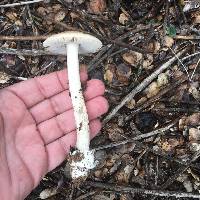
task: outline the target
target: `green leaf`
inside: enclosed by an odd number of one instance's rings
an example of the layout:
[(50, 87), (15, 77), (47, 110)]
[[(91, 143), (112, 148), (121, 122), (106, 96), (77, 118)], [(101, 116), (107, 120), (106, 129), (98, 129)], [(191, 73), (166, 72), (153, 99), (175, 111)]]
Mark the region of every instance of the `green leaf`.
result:
[(176, 27), (174, 25), (170, 25), (166, 27), (166, 34), (170, 36), (171, 37), (177, 36), (176, 35), (177, 31), (176, 33)]

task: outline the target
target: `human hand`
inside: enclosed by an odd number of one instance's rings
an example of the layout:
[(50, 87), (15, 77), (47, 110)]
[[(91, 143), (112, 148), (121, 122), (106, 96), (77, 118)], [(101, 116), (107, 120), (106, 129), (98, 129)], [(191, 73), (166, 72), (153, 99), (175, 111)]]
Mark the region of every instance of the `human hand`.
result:
[[(61, 163), (69, 152), (71, 146), (74, 146), (76, 142), (75, 123), (73, 112), (66, 79), (66, 70), (55, 72), (45, 76), (39, 77), (22, 82), (1, 90), (0, 93), (0, 195), (2, 200), (22, 200), (37, 186), (43, 176)], [(97, 134), (101, 128), (101, 124), (98, 118), (108, 110), (108, 104), (106, 100), (103, 96), (105, 87), (102, 82), (98, 80), (91, 80), (87, 82), (87, 73), (82, 71), (81, 76), (82, 83), (88, 83), (84, 94), (90, 122), (91, 138)]]

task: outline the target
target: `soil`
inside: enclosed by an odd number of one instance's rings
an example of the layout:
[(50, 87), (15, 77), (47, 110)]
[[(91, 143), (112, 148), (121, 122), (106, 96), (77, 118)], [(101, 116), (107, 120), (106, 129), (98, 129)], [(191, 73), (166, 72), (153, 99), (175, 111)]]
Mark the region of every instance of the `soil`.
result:
[[(26, 5), (12, 5), (18, 1), (12, 0), (2, 0), (0, 7), (0, 84), (1, 88), (23, 80), (62, 69), (67, 65), (65, 56), (52, 55), (42, 47), (42, 43), (48, 36), (65, 31), (80, 31), (89, 33), (100, 39), (104, 45), (97, 54), (86, 56), (80, 56), (80, 62), (87, 65), (90, 79), (96, 78), (102, 80), (106, 86), (106, 91), (105, 95), (109, 102), (110, 108), (109, 112), (102, 117), (103, 128), (99, 134), (91, 143), (91, 148), (96, 149), (96, 155), (99, 165), (89, 175), (85, 181), (77, 186), (71, 180), (68, 174), (68, 159), (61, 165), (44, 177), (38, 187), (25, 200), (47, 199), (52, 200), (80, 200), (84, 199), (99, 200), (126, 200), (133, 199), (137, 200), (148, 199), (195, 199), (200, 198), (200, 110), (200, 70), (199, 66), (200, 58), (199, 42), (200, 38), (200, 1), (168, 0), (154, 0), (150, 1), (142, 0), (46, 0)], [(1, 5), (7, 5), (7, 8), (1, 8)], [(159, 71), (163, 66), (167, 66)]]

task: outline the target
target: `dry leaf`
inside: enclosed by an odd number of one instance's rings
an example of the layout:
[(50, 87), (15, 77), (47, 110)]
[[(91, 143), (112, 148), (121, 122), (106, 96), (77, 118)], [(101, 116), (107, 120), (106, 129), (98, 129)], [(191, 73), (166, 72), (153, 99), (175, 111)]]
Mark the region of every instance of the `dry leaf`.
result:
[(170, 153), (170, 154), (175, 152), (175, 148), (179, 146), (182, 146), (184, 144), (184, 140), (183, 137), (179, 136), (181, 137), (166, 138), (162, 139), (158, 142), (158, 144), (161, 148), (164, 151)]
[(111, 141), (119, 141), (123, 139), (124, 139), (124, 133), (123, 129), (118, 127), (117, 124), (108, 124), (110, 125), (105, 128), (109, 138)]
[(130, 109), (133, 109), (135, 107), (136, 103), (134, 99), (132, 99), (126, 103), (125, 106)]
[(14, 22), (18, 20), (17, 14), (13, 12), (8, 12), (5, 14), (7, 18)]
[(10, 80), (11, 76), (10, 76), (4, 72), (0, 72), (0, 84), (4, 84), (8, 82)]
[(190, 89), (189, 87), (189, 91), (195, 99), (199, 101), (200, 99), (200, 93), (198, 89), (196, 88), (199, 87), (194, 84), (191, 84)]
[(42, 16), (46, 14), (46, 13), (50, 13), (49, 12), (46, 8), (42, 7), (40, 7), (37, 9), (37, 13)]
[(121, 157), (122, 161), (122, 165), (126, 165), (123, 168), (118, 171), (117, 172), (115, 176), (116, 180), (120, 183), (128, 183), (129, 181), (129, 177), (130, 179), (131, 174), (135, 167), (134, 162), (134, 160), (130, 155), (126, 154)]
[(110, 85), (113, 81), (114, 74), (111, 69), (107, 69), (104, 75), (104, 80), (108, 82)]
[(52, 6), (52, 8), (54, 12), (57, 12), (62, 9), (62, 6), (60, 4), (56, 4)]
[(64, 11), (60, 11), (55, 15), (54, 19), (56, 22), (60, 22), (61, 21), (65, 18), (66, 14), (66, 12)]
[(189, 141), (191, 142), (195, 142), (199, 141), (200, 143), (200, 130), (196, 128), (190, 128), (189, 131)]
[(157, 81), (158, 87), (160, 87), (164, 86), (168, 84), (168, 77), (166, 73), (162, 73), (158, 75)]
[(51, 197), (57, 194), (57, 186), (56, 188), (52, 188), (46, 189), (41, 192), (39, 196), (41, 200), (42, 199), (46, 199)]
[(118, 78), (118, 81), (124, 85), (128, 85), (129, 83), (129, 79), (132, 73), (131, 68), (131, 67), (127, 65), (122, 63), (122, 64), (117, 65), (116, 70), (116, 74)]
[(89, 4), (88, 5), (88, 9), (91, 13), (96, 14), (100, 14), (104, 12), (106, 8), (106, 1), (104, 0), (90, 0)]
[(160, 89), (157, 82), (156, 83), (155, 81), (151, 83), (145, 91), (148, 98), (150, 98), (158, 94), (160, 90)]
[(161, 47), (161, 44), (157, 41), (153, 40), (153, 41), (149, 43), (147, 48), (149, 52), (150, 51), (156, 53), (154, 54), (158, 53)]
[(150, 65), (153, 63), (153, 55), (151, 54), (147, 54), (147, 59), (144, 60), (142, 66), (143, 64), (143, 68), (146, 69), (151, 69), (153, 66)]
[(133, 65), (131, 66), (136, 66), (140, 64), (143, 57), (144, 56), (140, 53), (134, 51), (130, 51), (128, 52), (123, 54), (122, 56), (123, 58), (127, 63)]
[(119, 17), (119, 22), (123, 25), (124, 25), (128, 22), (129, 18), (127, 17), (128, 16), (123, 13), (121, 13)]
[(166, 36), (164, 38), (164, 44), (162, 44), (166, 47), (171, 48), (172, 47), (174, 43), (174, 39), (172, 37)]

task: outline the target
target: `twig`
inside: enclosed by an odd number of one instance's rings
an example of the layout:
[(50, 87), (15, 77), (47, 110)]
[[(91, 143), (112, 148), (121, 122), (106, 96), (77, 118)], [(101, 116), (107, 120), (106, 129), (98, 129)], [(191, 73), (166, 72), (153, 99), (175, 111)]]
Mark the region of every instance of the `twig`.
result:
[(156, 135), (160, 133), (163, 133), (168, 130), (177, 123), (179, 119), (177, 119), (175, 120), (169, 124), (165, 127), (152, 131), (151, 132), (139, 135), (131, 139), (133, 141), (135, 141), (148, 138)]
[(26, 5), (30, 4), (37, 3), (44, 1), (45, 0), (34, 0), (30, 1), (22, 2), (10, 4), (0, 5), (0, 8), (5, 8), (19, 6)]
[(165, 189), (171, 185), (174, 181), (188, 169), (192, 163), (192, 162), (196, 161), (199, 157), (200, 155), (200, 151), (197, 151), (192, 157), (190, 161), (184, 166), (180, 167), (173, 175), (172, 177), (171, 175), (167, 181), (166, 180), (164, 184), (156, 188), (157, 189), (161, 189), (161, 190)]
[[(110, 144), (98, 146), (99, 147), (93, 148), (93, 149), (97, 151), (100, 150), (105, 149), (112, 148), (127, 144), (128, 143), (134, 143), (136, 145), (136, 149), (146, 149), (150, 152), (156, 155), (164, 158), (172, 162), (175, 162), (181, 165), (182, 165), (186, 166), (187, 164), (187, 163), (181, 160), (175, 158), (171, 158), (173, 157), (166, 155), (168, 154), (165, 154), (161, 151), (155, 150), (151, 147), (153, 146), (149, 146), (138, 141), (125, 140), (123, 141), (115, 142)], [(200, 170), (200, 167), (198, 165), (192, 164), (189, 166), (192, 167), (196, 169)]]
[(189, 40), (200, 40), (200, 36), (193, 35), (187, 36), (179, 35), (177, 35), (172, 38), (176, 39)]
[(131, 112), (125, 119), (126, 122), (130, 120), (138, 113), (142, 110), (143, 110), (148, 107), (152, 105), (154, 102), (158, 101), (161, 97), (169, 92), (169, 91), (176, 92), (175, 89), (176, 88), (181, 84), (187, 80), (184, 74), (184, 77), (180, 77), (176, 82), (174, 82), (167, 87), (163, 88), (158, 94), (152, 97), (147, 101), (145, 102), (141, 105), (136, 106), (132, 112), (131, 110)]
[(50, 21), (54, 24), (60, 26), (65, 29), (71, 31), (78, 31), (83, 32), (83, 30), (78, 30), (80, 29), (76, 28), (64, 23), (64, 22), (55, 21), (54, 18), (49, 17), (45, 16), (41, 16), (42, 18), (42, 20), (44, 20), (48, 22)]
[(116, 40), (120, 41), (127, 38), (127, 37), (131, 37), (135, 34), (143, 31), (148, 30), (153, 27), (154, 28), (155, 28), (161, 25), (162, 24), (157, 23), (155, 24), (150, 24), (142, 26), (137, 27), (139, 28), (133, 29), (124, 34), (120, 36), (115, 39)]
[(112, 44), (126, 48), (130, 50), (131, 50), (141, 53), (145, 54), (148, 53), (153, 53), (148, 51), (149, 50), (142, 49), (138, 47), (134, 46), (134, 44), (127, 44), (118, 40), (114, 40), (106, 39), (107, 42)]
[(103, 56), (100, 57), (102, 58), (99, 58), (99, 60), (91, 66), (91, 64), (88, 70), (88, 72), (90, 72), (95, 69), (98, 67), (96, 66), (99, 66), (101, 62), (102, 62), (109, 57), (113, 50), (114, 50), (114, 46), (113, 45), (109, 46), (109, 47), (106, 53), (105, 52)]
[(160, 111), (166, 113), (193, 113), (198, 112), (199, 114), (200, 110), (200, 109), (194, 108), (190, 108), (176, 107), (169, 107), (165, 108), (152, 108), (152, 110), (157, 112)]
[(107, 183), (97, 182), (91, 181), (87, 181), (84, 183), (92, 187), (97, 187), (103, 189), (109, 190), (117, 192), (125, 193), (129, 193), (138, 194), (136, 193), (142, 194), (158, 196), (167, 197), (185, 198), (195, 198), (199, 199), (200, 197), (200, 195), (196, 194), (181, 192), (170, 191), (154, 190), (150, 190), (146, 189), (127, 186), (121, 186), (116, 184), (110, 183), (109, 184)]
[(106, 145), (100, 146), (96, 148), (94, 148), (96, 151), (108, 148), (112, 148), (117, 146), (129, 143), (143, 139), (145, 139), (156, 135), (160, 133), (162, 133), (168, 130), (172, 127), (178, 122), (179, 118), (170, 123), (166, 126), (156, 130), (143, 134), (141, 134), (137, 136), (130, 138), (126, 140), (120, 141), (121, 142)]
[(54, 55), (52, 53), (42, 50), (38, 50), (34, 49), (30, 50), (24, 49), (19, 49), (5, 48), (1, 48), (0, 46), (0, 54), (5, 54), (16, 55), (31, 56), (35, 57), (36, 56), (50, 55)]
[(194, 75), (196, 71), (198, 66), (199, 66), (200, 60), (200, 59), (199, 59), (196, 65), (194, 70), (193, 71), (191, 76), (191, 80), (192, 80)]
[(194, 53), (190, 55), (186, 56), (180, 60), (184, 61), (191, 58), (192, 57), (193, 57), (200, 54), (200, 52), (195, 52), (197, 53)]
[(174, 63), (177, 59), (178, 58), (185, 53), (187, 49), (185, 49), (181, 51), (175, 56), (168, 61), (155, 71), (148, 77), (145, 79), (135, 88), (126, 96), (124, 97), (118, 106), (117, 106), (104, 118), (103, 123), (104, 124), (111, 120), (120, 109), (137, 94), (147, 87), (156, 77), (170, 66)]
[(98, 62), (102, 55), (111, 48), (111, 46), (113, 45), (109, 44), (105, 46), (101, 48), (101, 49), (95, 57), (89, 62), (88, 67), (88, 72), (92, 71), (94, 67), (93, 65), (97, 62)]
[(191, 81), (191, 80), (190, 76), (186, 67), (180, 59), (179, 59), (174, 51), (174, 50), (169, 47), (169, 48), (172, 52), (177, 58), (177, 59), (184, 69), (188, 77), (188, 80)]
[(0, 41), (31, 41), (44, 40), (48, 38), (49, 37), (51, 36), (49, 35), (39, 35), (37, 36), (0, 36)]

